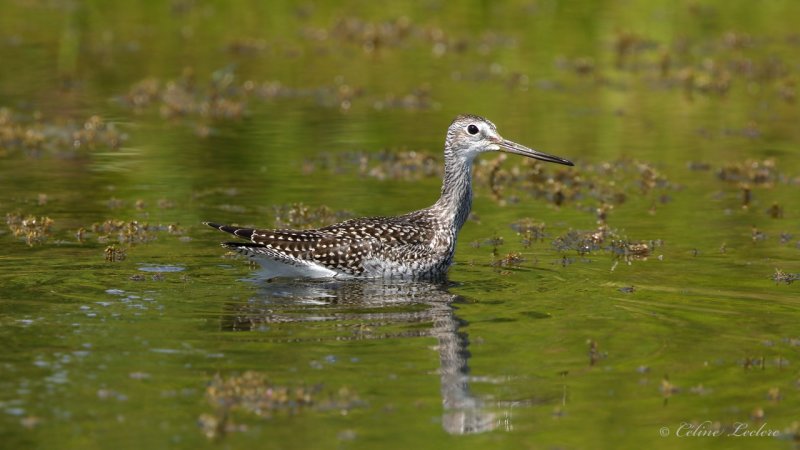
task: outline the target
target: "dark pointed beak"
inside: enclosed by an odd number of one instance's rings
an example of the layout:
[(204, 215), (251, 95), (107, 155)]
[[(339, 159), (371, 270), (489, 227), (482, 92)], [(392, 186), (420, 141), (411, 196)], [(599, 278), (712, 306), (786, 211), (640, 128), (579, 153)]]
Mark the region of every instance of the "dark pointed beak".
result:
[(500, 151), (516, 154), (544, 161), (556, 163), (569, 166), (575, 166), (572, 162), (568, 160), (552, 155), (534, 150), (511, 141), (502, 139), (498, 144), (501, 148)]

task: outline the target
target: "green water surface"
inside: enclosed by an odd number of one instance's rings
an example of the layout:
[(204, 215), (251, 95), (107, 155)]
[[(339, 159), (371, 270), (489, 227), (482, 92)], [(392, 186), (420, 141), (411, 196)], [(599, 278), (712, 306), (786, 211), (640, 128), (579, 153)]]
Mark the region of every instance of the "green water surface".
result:
[[(206, 448), (343, 449), (546, 448), (796, 448), (800, 434), (800, 283), (791, 284), (800, 272), (800, 150), (798, 2), (684, 1), (343, 2), (141, 1), (0, 1), (0, 210), (8, 223), (0, 231), (0, 447), (9, 449)], [(429, 206), (438, 198), (444, 130), (459, 112), (486, 115), (506, 138), (575, 161), (574, 168), (530, 164), (511, 154), (504, 162), (489, 154), (476, 163), (474, 213), (459, 237), (455, 263), (445, 283), (262, 280), (247, 261), (227, 255), (218, 244), (227, 238), (202, 221), (261, 226), (314, 226), (349, 217), (391, 215)]]

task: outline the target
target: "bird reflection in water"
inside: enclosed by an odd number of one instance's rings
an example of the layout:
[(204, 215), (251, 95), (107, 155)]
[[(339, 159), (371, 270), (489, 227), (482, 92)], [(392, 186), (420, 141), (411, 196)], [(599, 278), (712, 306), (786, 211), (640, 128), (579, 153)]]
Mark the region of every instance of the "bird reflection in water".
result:
[(440, 364), (439, 370), (443, 408), (442, 425), (446, 432), (453, 434), (481, 433), (495, 429), (500, 423), (495, 413), (486, 409), (480, 400), (471, 393), (469, 387), (469, 369), (468, 334), (460, 329), (467, 323), (456, 317), (453, 305), (461, 300), (459, 296), (448, 292), (446, 282), (437, 283), (379, 280), (322, 281), (302, 280), (274, 280), (270, 282), (259, 281), (258, 294), (247, 303), (227, 303), (222, 325), (223, 329), (234, 331), (247, 331), (259, 329), (274, 323), (335, 321), (351, 321), (363, 324), (378, 322), (393, 325), (407, 325), (430, 323), (430, 327), (405, 327), (403, 331), (380, 334), (358, 333), (336, 337), (336, 339), (380, 339), (402, 337), (436, 337)]

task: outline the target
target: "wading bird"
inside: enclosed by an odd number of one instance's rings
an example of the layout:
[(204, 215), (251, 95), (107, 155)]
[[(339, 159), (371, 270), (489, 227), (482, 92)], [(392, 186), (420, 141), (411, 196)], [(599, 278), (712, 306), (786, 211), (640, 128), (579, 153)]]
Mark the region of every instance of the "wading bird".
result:
[(316, 229), (300, 230), (244, 228), (207, 222), (210, 226), (247, 240), (238, 242), (225, 242), (223, 246), (255, 259), (265, 268), (265, 277), (356, 278), (389, 278), (434, 279), (443, 277), (452, 263), (458, 234), (468, 217), (472, 202), (472, 164), (475, 157), (482, 153), (500, 151), (570, 166), (572, 162), (562, 158), (536, 151), (501, 137), (493, 123), (486, 119), (475, 115), (458, 115), (449, 127), (446, 136), (444, 155), (445, 168), (441, 196), (432, 206), (399, 216), (358, 218)]

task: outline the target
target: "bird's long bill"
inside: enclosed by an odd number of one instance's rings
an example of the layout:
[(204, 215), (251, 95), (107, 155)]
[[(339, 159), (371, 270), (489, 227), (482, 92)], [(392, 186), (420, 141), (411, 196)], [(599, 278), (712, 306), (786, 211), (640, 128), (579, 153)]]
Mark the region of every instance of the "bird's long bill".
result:
[(559, 157), (534, 150), (524, 146), (508, 140), (503, 140), (499, 145), (503, 151), (541, 160), (570, 166), (575, 166), (571, 161)]

